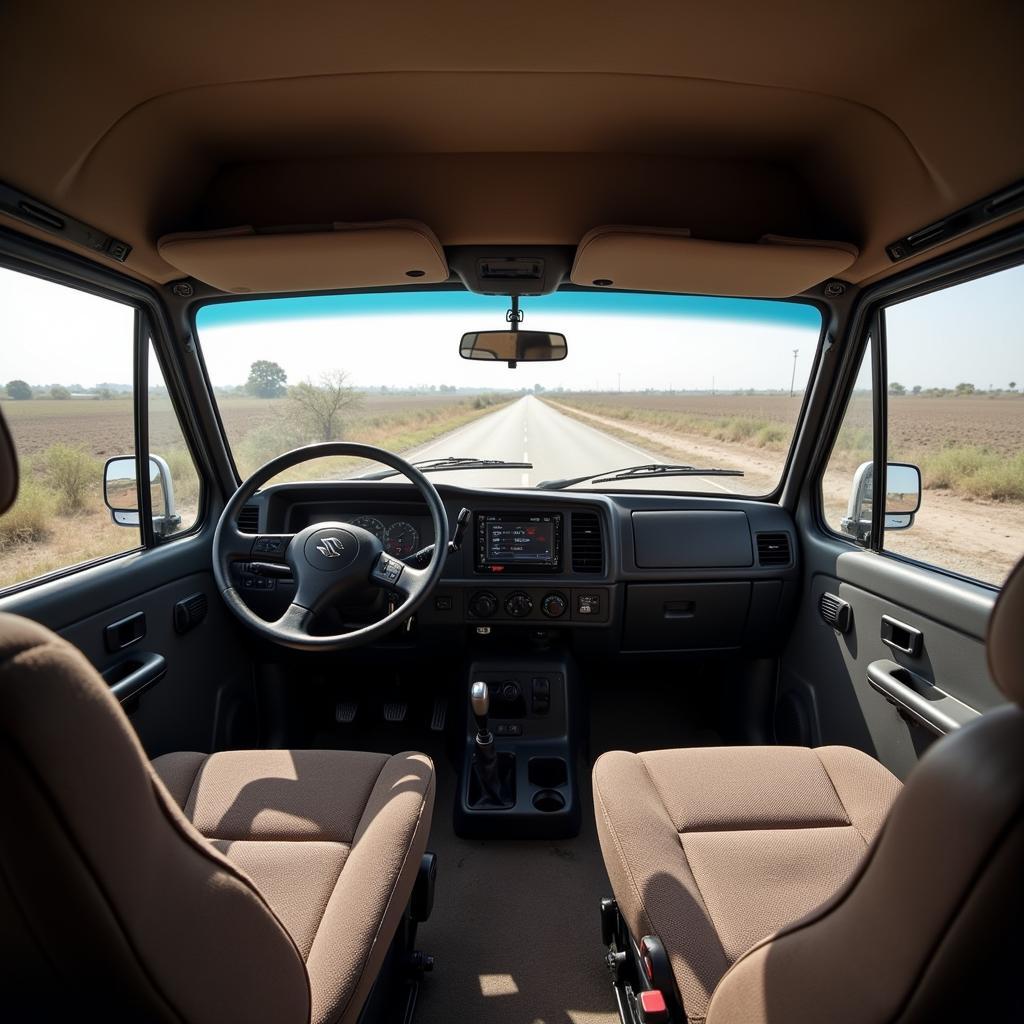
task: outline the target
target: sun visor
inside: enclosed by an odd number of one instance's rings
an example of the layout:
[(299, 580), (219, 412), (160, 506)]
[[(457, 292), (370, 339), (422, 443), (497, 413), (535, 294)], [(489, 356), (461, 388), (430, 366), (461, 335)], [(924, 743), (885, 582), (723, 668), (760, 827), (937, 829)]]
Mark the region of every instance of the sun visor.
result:
[(331, 229), (308, 231), (258, 231), (251, 227), (166, 235), (158, 241), (159, 255), (180, 272), (228, 293), (266, 293), (347, 289), (445, 282), (450, 274), (444, 252), (434, 233), (423, 224), (405, 219), (371, 223), (335, 223)]
[(815, 241), (767, 235), (755, 243), (733, 243), (692, 238), (687, 230), (612, 225), (592, 229), (580, 241), (571, 274), (572, 283), (583, 286), (597, 285), (628, 290), (729, 296), (778, 298), (792, 296), (846, 271), (858, 256), (857, 248), (846, 243)]

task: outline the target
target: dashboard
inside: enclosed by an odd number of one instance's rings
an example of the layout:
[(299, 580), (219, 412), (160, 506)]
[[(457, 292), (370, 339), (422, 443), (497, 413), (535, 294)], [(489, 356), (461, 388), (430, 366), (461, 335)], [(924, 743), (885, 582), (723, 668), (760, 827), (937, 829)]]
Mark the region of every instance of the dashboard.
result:
[[(572, 644), (617, 654), (641, 654), (678, 651), (767, 653), (777, 648), (799, 591), (798, 553), (792, 519), (780, 506), (744, 499), (667, 495), (478, 490), (445, 484), (438, 486), (452, 528), (462, 508), (470, 509), (471, 519), (460, 549), (449, 554), (440, 582), (410, 628), (395, 636), (394, 644), (453, 643), (460, 634), (467, 643), (480, 643), (498, 634), (516, 644), (517, 629), (530, 628), (532, 640), (561, 632)], [(244, 530), (264, 534), (293, 533), (320, 522), (348, 522), (373, 532), (393, 557), (406, 559), (434, 541), (432, 522), (421, 496), (411, 485), (370, 481), (277, 483), (256, 494), (239, 517)], [(287, 579), (247, 578), (242, 569), (238, 588), (254, 612), (275, 619), (285, 607), (294, 584)]]

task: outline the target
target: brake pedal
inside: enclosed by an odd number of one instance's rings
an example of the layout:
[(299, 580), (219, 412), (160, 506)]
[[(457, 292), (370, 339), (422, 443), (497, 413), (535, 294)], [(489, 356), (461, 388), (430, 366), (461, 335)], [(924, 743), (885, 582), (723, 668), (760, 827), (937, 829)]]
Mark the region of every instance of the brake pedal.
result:
[(336, 703), (335, 719), (338, 724), (351, 724), (354, 720), (358, 711), (359, 702), (342, 700)]
[(447, 710), (448, 704), (446, 698), (437, 695), (434, 700), (430, 724), (430, 730), (433, 732), (443, 732), (446, 725)]
[(408, 711), (408, 706), (407, 702), (402, 701), (384, 702), (383, 709), (383, 716), (385, 721), (396, 723), (401, 723), (405, 721)]

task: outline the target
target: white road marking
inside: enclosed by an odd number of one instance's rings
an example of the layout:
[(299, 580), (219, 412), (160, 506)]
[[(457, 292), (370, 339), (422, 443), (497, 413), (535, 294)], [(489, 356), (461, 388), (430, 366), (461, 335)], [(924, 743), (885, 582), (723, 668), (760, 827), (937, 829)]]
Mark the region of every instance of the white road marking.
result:
[(522, 459), (523, 462), (528, 462), (529, 458), (528, 451), (524, 449)]

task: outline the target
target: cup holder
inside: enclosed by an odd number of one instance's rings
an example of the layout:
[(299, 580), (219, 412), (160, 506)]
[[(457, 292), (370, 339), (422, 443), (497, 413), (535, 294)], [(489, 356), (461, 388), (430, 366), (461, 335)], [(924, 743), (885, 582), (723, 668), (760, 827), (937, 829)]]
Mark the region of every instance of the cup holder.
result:
[(539, 811), (545, 813), (552, 813), (564, 809), (565, 805), (565, 799), (563, 795), (554, 789), (542, 789), (535, 794), (532, 801), (535, 808)]
[(566, 761), (559, 757), (535, 757), (530, 759), (528, 769), (529, 784), (545, 789), (564, 786), (568, 781), (568, 774)]

